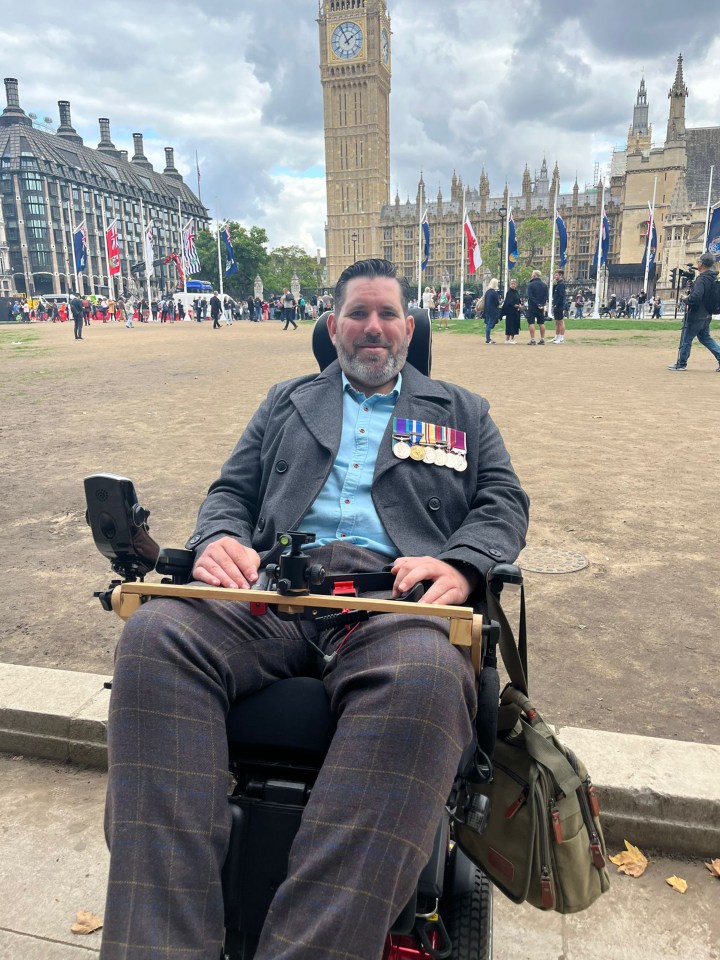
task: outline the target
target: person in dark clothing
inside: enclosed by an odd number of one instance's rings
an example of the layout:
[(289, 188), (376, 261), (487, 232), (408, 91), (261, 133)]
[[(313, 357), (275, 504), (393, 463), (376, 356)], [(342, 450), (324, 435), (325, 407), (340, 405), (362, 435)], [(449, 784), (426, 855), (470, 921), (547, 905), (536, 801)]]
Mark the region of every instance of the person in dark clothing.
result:
[(491, 339), (491, 332), (493, 328), (498, 322), (500, 314), (500, 304), (498, 290), (498, 282), (497, 278), (492, 278), (485, 293), (484, 313), (486, 337), (485, 344), (493, 344), (496, 342)]
[(220, 329), (220, 316), (222, 309), (222, 304), (218, 296), (216, 291), (214, 291), (209, 303), (211, 316), (213, 323), (213, 329)]
[[(528, 308), (527, 315), (530, 338), (528, 345), (545, 344), (545, 319), (548, 301), (548, 286), (541, 278), (540, 270), (533, 270), (528, 287)], [(539, 324), (540, 337), (539, 341), (535, 339), (535, 322)]]
[(712, 284), (718, 282), (715, 267), (715, 259), (712, 253), (704, 253), (698, 258), (697, 265), (698, 275), (693, 283), (691, 291), (685, 299), (686, 315), (683, 323), (677, 360), (675, 364), (668, 366), (669, 371), (686, 371), (694, 337), (712, 353), (718, 364), (716, 371), (720, 373), (720, 345), (710, 334)]
[(564, 272), (561, 268), (554, 272), (552, 298), (552, 310), (555, 323), (555, 337), (551, 342), (556, 344), (560, 343), (564, 343), (565, 333), (565, 326), (564, 317), (565, 311), (566, 289), (564, 278)]
[(521, 299), (517, 289), (517, 281), (512, 278), (500, 310), (501, 315), (505, 317), (505, 343), (516, 343), (515, 337), (520, 334)]
[(298, 329), (297, 324), (295, 321), (295, 314), (296, 302), (291, 292), (286, 287), (283, 294), (282, 302), (285, 324), (283, 330), (287, 330), (290, 324), (292, 324), (294, 329)]
[(74, 294), (70, 302), (70, 307), (74, 325), (74, 334), (76, 340), (83, 340), (84, 304), (77, 294)]
[(252, 322), (256, 321), (255, 308), (255, 303), (253, 297), (248, 297), (247, 302), (248, 319)]

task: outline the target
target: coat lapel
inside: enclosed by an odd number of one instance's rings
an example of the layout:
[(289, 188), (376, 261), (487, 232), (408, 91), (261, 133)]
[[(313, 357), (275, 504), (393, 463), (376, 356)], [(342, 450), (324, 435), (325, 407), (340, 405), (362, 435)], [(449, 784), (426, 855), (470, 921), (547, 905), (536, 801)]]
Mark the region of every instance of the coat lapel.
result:
[(306, 428), (321, 446), (336, 455), (340, 444), (342, 428), (342, 413), (343, 409), (341, 372), (339, 364), (336, 360), (311, 381), (304, 384), (292, 393), (291, 399)]

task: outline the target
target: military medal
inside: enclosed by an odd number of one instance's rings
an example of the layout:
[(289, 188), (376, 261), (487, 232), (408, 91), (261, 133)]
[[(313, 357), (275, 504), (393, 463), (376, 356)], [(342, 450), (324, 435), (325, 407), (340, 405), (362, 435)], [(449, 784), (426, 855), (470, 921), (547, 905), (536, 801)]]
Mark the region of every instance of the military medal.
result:
[(463, 431), (455, 430), (451, 430), (451, 438), (450, 443), (453, 459), (452, 467), (458, 472), (463, 472), (467, 470), (466, 445), (466, 435)]
[(446, 454), (445, 466), (450, 469), (454, 468), (457, 461), (457, 455), (451, 451)]
[(444, 466), (446, 462), (447, 457), (446, 452), (444, 449), (438, 447), (435, 451), (434, 463), (439, 466)]
[(410, 449), (410, 458), (415, 461), (423, 461), (425, 454), (425, 448), (419, 445), (413, 445)]
[(424, 454), (423, 459), (425, 463), (431, 464), (435, 464), (435, 457), (436, 451), (434, 447), (430, 446), (426, 446), (424, 449)]
[(398, 459), (405, 460), (410, 456), (411, 450), (410, 444), (403, 440), (398, 440), (393, 445), (393, 453)]
[(399, 459), (405, 460), (411, 457), (414, 459), (423, 459), (413, 452), (417, 448), (415, 438), (422, 435), (420, 422), (409, 420), (402, 418), (393, 418), (393, 430), (392, 447), (394, 455)]

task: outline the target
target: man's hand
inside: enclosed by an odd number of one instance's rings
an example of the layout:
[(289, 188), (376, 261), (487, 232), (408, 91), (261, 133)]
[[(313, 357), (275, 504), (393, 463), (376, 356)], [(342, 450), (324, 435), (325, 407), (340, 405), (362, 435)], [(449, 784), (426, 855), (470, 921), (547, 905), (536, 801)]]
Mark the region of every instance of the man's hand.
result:
[(231, 537), (224, 537), (210, 544), (195, 561), (192, 573), (194, 579), (216, 586), (244, 589), (248, 588), (257, 581), (260, 557), (256, 551), (239, 543)]
[(429, 556), (421, 557), (400, 557), (395, 561), (391, 572), (396, 575), (393, 593), (396, 597), (408, 591), (416, 584), (424, 580), (432, 580), (432, 585), (421, 598), (421, 602), (452, 605), (462, 605), (475, 587), (477, 578), (470, 579), (454, 566)]

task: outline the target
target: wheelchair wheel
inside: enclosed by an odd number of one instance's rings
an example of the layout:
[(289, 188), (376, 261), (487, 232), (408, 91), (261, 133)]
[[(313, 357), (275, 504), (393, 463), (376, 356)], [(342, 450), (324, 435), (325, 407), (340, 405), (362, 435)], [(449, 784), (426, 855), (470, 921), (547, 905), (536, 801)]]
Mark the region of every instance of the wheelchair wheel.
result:
[(492, 926), (493, 922), (492, 899), (492, 884), (484, 873), (478, 868), (456, 847), (453, 851), (449, 868), (450, 884), (443, 902), (442, 914), (452, 946), (449, 960), (492, 960)]

